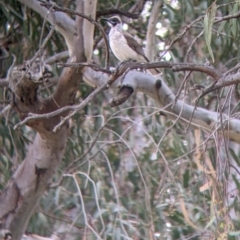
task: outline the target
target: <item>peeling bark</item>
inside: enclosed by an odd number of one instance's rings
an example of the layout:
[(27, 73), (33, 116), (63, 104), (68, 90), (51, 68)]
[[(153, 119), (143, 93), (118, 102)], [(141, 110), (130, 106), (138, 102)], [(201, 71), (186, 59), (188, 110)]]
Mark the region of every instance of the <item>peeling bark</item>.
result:
[[(20, 239), (26, 228), (29, 220), (40, 198), (45, 191), (48, 185), (59, 165), (63, 156), (66, 142), (67, 140), (67, 130), (64, 126), (57, 134), (47, 133), (41, 135), (37, 133), (33, 144), (29, 147), (29, 151), (25, 159), (14, 174), (11, 180), (8, 184), (5, 190), (0, 197), (0, 214), (3, 226), (11, 231), (13, 239)], [(36, 171), (36, 167), (39, 171), (44, 169), (40, 175)]]

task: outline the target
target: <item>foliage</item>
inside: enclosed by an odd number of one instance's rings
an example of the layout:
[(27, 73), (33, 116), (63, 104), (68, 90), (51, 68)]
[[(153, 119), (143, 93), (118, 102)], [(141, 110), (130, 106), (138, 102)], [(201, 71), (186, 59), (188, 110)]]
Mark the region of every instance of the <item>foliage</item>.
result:
[[(94, 239), (99, 236), (104, 239), (207, 239), (232, 237), (239, 236), (239, 222), (226, 222), (228, 212), (223, 201), (226, 193), (228, 158), (233, 157), (239, 166), (239, 153), (224, 147), (224, 142), (221, 136), (208, 133), (162, 116), (152, 100), (140, 94), (119, 107), (110, 108), (107, 103), (113, 92), (108, 92), (100, 95), (80, 113), (74, 116), (71, 123), (71, 130), (64, 159), (61, 167), (55, 175), (49, 189), (43, 197), (29, 223), (28, 231), (48, 236), (54, 231), (59, 233), (69, 231), (79, 239), (79, 232), (88, 239)], [(214, 23), (215, 18), (235, 14), (239, 9), (239, 2), (200, 0), (189, 1), (181, 0), (177, 1), (165, 0), (158, 17), (163, 31), (155, 36), (160, 49), (155, 58), (168, 59), (173, 61), (209, 64), (225, 71), (235, 66), (239, 58), (239, 20), (234, 18)], [(4, 0), (0, 5), (0, 30), (2, 53), (5, 48), (9, 53), (9, 57), (0, 59), (1, 77), (7, 77), (8, 70), (12, 62), (11, 54), (16, 54), (18, 65), (32, 57), (49, 31), (51, 26), (32, 10), (28, 9), (15, 0)], [(3, 190), (19, 164), (34, 136), (32, 130), (27, 127), (14, 131), (13, 127), (19, 120), (15, 113), (11, 113), (8, 118), (0, 120), (0, 190)], [(186, 92), (197, 84), (207, 86), (212, 82), (201, 73), (174, 73), (170, 70), (164, 70), (164, 77), (167, 83), (176, 94), (180, 90), (180, 98), (193, 105), (196, 95), (201, 91)], [(210, 93), (198, 104), (205, 108), (220, 112), (225, 108), (229, 111), (238, 111), (239, 105), (233, 106), (230, 98), (224, 101), (228, 95), (227, 91)], [(144, 14), (139, 19), (128, 22), (129, 32), (142, 41), (146, 36), (147, 24), (153, 2), (147, 1)], [(48, 43), (44, 52), (46, 58), (67, 49), (60, 34), (55, 31)], [(127, 11), (137, 2), (128, 0), (114, 1), (99, 0), (98, 11), (116, 7)], [(95, 32), (96, 48), (99, 55), (93, 55), (93, 60), (101, 64), (105, 58), (104, 47), (97, 40), (101, 37), (97, 28)], [(78, 87), (77, 101), (81, 101), (91, 92), (91, 88), (84, 84)], [(7, 88), (0, 88), (1, 108), (10, 97)], [(57, 4), (73, 9), (75, 8), (74, 2), (58, 0)], [(54, 90), (53, 86), (43, 89), (39, 94), (45, 97)], [(188, 30), (183, 37), (179, 37), (186, 27), (199, 18), (196, 24)], [(58, 76), (62, 70), (53, 65), (54, 75)], [(117, 65), (117, 60), (111, 55), (111, 65)], [(236, 209), (239, 204), (238, 198), (232, 204)], [(187, 79), (184, 89), (180, 88), (181, 83)], [(232, 176), (238, 187), (238, 177)], [(171, 44), (176, 39), (175, 43)]]

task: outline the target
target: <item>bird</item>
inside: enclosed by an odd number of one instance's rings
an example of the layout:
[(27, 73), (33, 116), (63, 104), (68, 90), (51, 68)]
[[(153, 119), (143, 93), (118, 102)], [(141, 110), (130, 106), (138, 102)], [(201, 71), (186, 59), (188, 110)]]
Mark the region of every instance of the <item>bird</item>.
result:
[[(109, 41), (110, 47), (112, 51), (116, 58), (122, 62), (124, 62), (130, 60), (134, 60), (138, 62), (149, 62), (149, 61), (144, 52), (140, 44), (128, 33), (124, 31), (123, 30), (122, 21), (120, 17), (116, 15), (109, 18), (102, 18), (105, 22), (106, 20), (108, 24), (111, 28), (109, 34)], [(150, 72), (154, 75), (161, 73), (156, 69), (149, 69)]]

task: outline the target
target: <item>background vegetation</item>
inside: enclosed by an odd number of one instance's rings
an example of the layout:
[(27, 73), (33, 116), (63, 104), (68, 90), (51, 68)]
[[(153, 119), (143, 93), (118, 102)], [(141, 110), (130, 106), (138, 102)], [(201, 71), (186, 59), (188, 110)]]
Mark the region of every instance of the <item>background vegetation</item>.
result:
[[(117, 107), (112, 108), (107, 104), (116, 92), (109, 90), (102, 93), (71, 120), (71, 127), (64, 158), (49, 187), (39, 203), (28, 224), (27, 231), (44, 236), (56, 234), (62, 239), (97, 239), (97, 235), (104, 239), (236, 239), (240, 236), (239, 219), (239, 145), (231, 143), (227, 137), (223, 138), (221, 134), (214, 132), (210, 133), (177, 120), (168, 118), (161, 114), (153, 100), (140, 93), (136, 94), (125, 103)], [(159, 11), (155, 39), (155, 60), (166, 60), (178, 63), (187, 62), (204, 64), (215, 67), (222, 73), (234, 68), (237, 72), (239, 68), (239, 19), (235, 17), (217, 22), (223, 16), (232, 16), (239, 13), (239, 1), (185, 0), (164, 0)], [(0, 60), (0, 105), (2, 109), (10, 102), (10, 93), (5, 83), (12, 60), (12, 54), (16, 55), (16, 64), (21, 64), (33, 56), (51, 29), (51, 25), (38, 14), (15, 0), (2, 0), (0, 4), (0, 41), (1, 45)], [(35, 132), (26, 125), (13, 131), (14, 125), (21, 121), (16, 113), (12, 111), (0, 119), (0, 191), (3, 191), (25, 155), (29, 145), (33, 140)], [(202, 72), (174, 72), (170, 69), (163, 69), (163, 77), (171, 90), (187, 103), (194, 105), (196, 97), (201, 93), (201, 87), (210, 85), (213, 81)], [(238, 85), (211, 92), (199, 100), (198, 106), (221, 113), (225, 112), (231, 117), (238, 118), (239, 108), (239, 96)], [(138, 19), (123, 18), (129, 32), (145, 45), (148, 21), (155, 1), (144, 1), (144, 6)], [(54, 31), (43, 52), (45, 59), (67, 50), (66, 43), (60, 33)], [(120, 9), (127, 12), (138, 2), (131, 0), (112, 1), (98, 0), (97, 10), (99, 14), (107, 9)], [(95, 28), (93, 61), (103, 66), (105, 59), (105, 47), (98, 29)], [(94, 89), (82, 82), (76, 96), (76, 101), (81, 103)], [(53, 92), (56, 84), (44, 83), (38, 93), (45, 98)], [(55, 0), (59, 6), (75, 10), (75, 1)], [(51, 64), (54, 78), (58, 76), (63, 69)], [(115, 66), (119, 63), (112, 54), (109, 65)], [(233, 196), (228, 190), (228, 186), (232, 181), (235, 185)], [(98, 20), (108, 30), (99, 16)], [(231, 174), (234, 163), (236, 172)], [(210, 7), (216, 3), (216, 10)], [(66, 57), (57, 61), (66, 61)], [(186, 30), (186, 35), (180, 35)]]

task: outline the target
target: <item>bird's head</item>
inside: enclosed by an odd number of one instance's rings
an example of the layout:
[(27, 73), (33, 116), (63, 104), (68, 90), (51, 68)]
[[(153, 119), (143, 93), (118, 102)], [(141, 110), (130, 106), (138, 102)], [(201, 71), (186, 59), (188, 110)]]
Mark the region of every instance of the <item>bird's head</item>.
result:
[(107, 21), (108, 25), (112, 28), (116, 28), (115, 27), (119, 29), (120, 31), (122, 28), (122, 21), (120, 17), (118, 16), (112, 16), (114, 17), (107, 18), (103, 18), (104, 21)]

